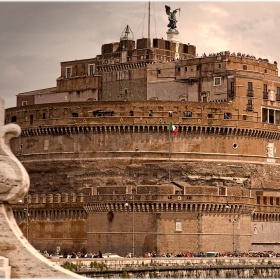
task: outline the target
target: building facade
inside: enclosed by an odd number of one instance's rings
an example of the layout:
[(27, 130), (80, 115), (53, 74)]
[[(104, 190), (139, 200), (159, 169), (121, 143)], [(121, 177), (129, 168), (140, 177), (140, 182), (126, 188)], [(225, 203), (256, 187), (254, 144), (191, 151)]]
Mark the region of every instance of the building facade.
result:
[[(6, 109), (6, 123), (18, 123), (22, 129), (21, 137), (12, 140), (12, 149), (27, 169), (31, 178), (28, 205), (33, 213), (30, 217), (29, 229), (33, 228), (29, 237), (37, 247), (52, 246), (43, 238), (55, 238), (60, 247), (77, 250), (86, 243), (87, 250), (115, 252), (124, 255), (129, 252), (139, 255), (151, 250), (161, 254), (169, 252), (176, 253), (183, 251), (226, 251), (271, 250), (280, 251), (278, 234), (280, 227), (279, 181), (280, 117), (280, 80), (276, 62), (270, 63), (266, 60), (224, 51), (220, 53), (197, 57), (195, 46), (176, 42), (176, 34), (168, 33), (168, 40), (153, 39), (153, 47), (149, 38), (134, 40), (128, 25), (119, 42), (102, 45), (101, 52), (96, 58), (61, 62), (61, 74), (54, 88), (19, 94), (17, 98), (17, 108)], [(44, 227), (52, 229), (57, 222), (69, 225), (68, 235), (63, 234), (62, 229), (40, 237), (36, 232), (43, 232)], [(14, 211), (24, 232), (26, 226), (25, 205), (16, 205)], [(72, 193), (82, 196), (78, 203), (74, 205), (61, 197)], [(47, 195), (60, 197), (47, 203), (42, 202)], [(176, 137), (170, 130), (170, 122), (179, 129)], [(78, 238), (78, 225), (82, 225), (80, 229), (82, 240)]]

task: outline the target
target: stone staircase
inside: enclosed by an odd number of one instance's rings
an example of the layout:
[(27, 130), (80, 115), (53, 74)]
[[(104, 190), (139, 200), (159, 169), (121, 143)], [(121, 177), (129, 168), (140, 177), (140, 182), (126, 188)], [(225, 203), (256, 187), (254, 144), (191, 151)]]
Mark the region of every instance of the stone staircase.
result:
[(9, 265), (9, 260), (8, 258), (2, 257), (0, 255), (0, 278), (3, 279), (3, 278), (6, 279), (10, 279), (11, 277), (11, 267)]

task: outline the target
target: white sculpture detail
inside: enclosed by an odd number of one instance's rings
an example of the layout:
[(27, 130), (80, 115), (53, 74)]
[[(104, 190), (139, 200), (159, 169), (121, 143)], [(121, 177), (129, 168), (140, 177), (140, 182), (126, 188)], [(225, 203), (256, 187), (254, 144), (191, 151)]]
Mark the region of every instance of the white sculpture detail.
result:
[(266, 155), (267, 153), (267, 157), (274, 158), (275, 158), (276, 154), (276, 147), (275, 149), (274, 144), (273, 142), (269, 142), (266, 148), (267, 150)]
[[(19, 126), (15, 124), (9, 124), (4, 126), (0, 126), (0, 202), (17, 203), (21, 199), (22, 199), (27, 192), (29, 188), (29, 176), (25, 169), (19, 161), (10, 150), (10, 142), (11, 138), (20, 136), (21, 130)], [(0, 122), (2, 121), (1, 114), (0, 116)]]
[(0, 268), (0, 278), (69, 278), (73, 279), (77, 278), (82, 279), (86, 278), (65, 269), (49, 261), (34, 248), (23, 235), (14, 218), (11, 204), (16, 203), (24, 197), (28, 191), (30, 183), (29, 176), (22, 164), (14, 155), (10, 149), (10, 140), (14, 137), (18, 137), (22, 131), (17, 124), (10, 124), (3, 126), (4, 122), (4, 101), (0, 96), (0, 262), (6, 264)]

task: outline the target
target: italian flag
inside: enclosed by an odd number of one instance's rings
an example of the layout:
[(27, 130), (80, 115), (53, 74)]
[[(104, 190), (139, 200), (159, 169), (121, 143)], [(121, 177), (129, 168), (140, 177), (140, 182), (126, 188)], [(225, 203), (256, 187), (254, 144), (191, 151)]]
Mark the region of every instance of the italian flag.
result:
[(170, 131), (174, 131), (173, 132), (176, 137), (178, 133), (178, 131), (177, 127), (170, 122), (170, 129), (169, 127)]

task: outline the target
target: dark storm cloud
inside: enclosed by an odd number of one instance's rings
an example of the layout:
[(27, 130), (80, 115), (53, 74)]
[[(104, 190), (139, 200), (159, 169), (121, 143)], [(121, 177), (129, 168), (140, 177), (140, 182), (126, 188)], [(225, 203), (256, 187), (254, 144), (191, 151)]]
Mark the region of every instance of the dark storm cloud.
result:
[[(6, 107), (13, 107), (16, 103), (16, 97), (17, 93), (55, 86), (60, 73), (60, 62), (64, 61), (94, 57), (100, 53), (102, 44), (118, 41), (126, 25), (130, 26), (136, 38), (147, 37), (148, 2), (127, 1), (125, 2), (0, 2), (0, 59), (1, 63), (0, 74), (1, 96), (5, 97)], [(166, 34), (168, 21), (164, 6), (169, 5), (172, 10), (180, 7), (181, 11), (178, 20), (179, 38), (182, 42), (196, 45), (198, 54), (225, 51), (223, 50), (237, 51), (280, 61), (280, 56), (278, 51), (280, 22), (278, 15), (280, 8), (280, 2), (182, 2), (167, 1), (165, 2), (151, 2), (151, 38), (166, 38)]]

